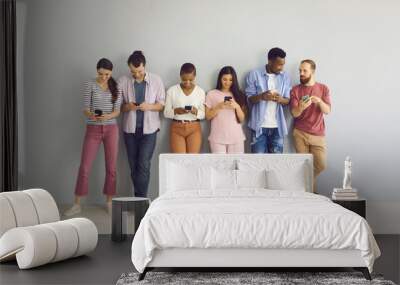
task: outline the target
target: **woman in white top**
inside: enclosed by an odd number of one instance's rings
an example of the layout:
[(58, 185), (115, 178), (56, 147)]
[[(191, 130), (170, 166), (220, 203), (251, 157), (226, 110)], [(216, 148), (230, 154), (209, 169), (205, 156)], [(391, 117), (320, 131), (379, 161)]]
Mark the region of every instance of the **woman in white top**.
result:
[(201, 148), (202, 138), (200, 120), (204, 119), (205, 115), (205, 94), (204, 90), (195, 84), (196, 70), (195, 66), (191, 63), (186, 63), (182, 65), (180, 72), (181, 83), (173, 86), (168, 89), (166, 99), (164, 111), (165, 117), (173, 120), (171, 125), (170, 134), (170, 144), (171, 152), (176, 153), (199, 153)]

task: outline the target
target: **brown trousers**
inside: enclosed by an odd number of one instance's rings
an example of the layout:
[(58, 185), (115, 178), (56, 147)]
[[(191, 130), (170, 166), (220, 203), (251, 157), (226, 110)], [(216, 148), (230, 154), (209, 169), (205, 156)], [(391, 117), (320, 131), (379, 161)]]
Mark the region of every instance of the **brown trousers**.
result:
[(170, 134), (170, 148), (172, 153), (199, 153), (201, 148), (202, 139), (202, 135), (201, 126), (199, 121), (191, 122), (186, 122), (184, 123), (173, 121), (171, 125)]
[(313, 155), (314, 169), (314, 180), (313, 191), (316, 192), (316, 179), (319, 174), (325, 169), (327, 164), (326, 143), (324, 136), (318, 136), (312, 135), (300, 130), (294, 128), (293, 132), (294, 142), (295, 147), (297, 153), (310, 153)]

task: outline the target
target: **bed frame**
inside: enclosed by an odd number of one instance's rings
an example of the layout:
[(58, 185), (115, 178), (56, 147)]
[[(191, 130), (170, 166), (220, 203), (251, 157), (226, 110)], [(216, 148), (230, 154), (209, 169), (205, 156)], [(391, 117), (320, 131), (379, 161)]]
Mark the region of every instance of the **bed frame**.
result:
[[(189, 269), (200, 268), (214, 270), (212, 269), (227, 268), (232, 269), (235, 271), (252, 271), (255, 269), (260, 269), (283, 268), (287, 269), (306, 268), (312, 269), (319, 268), (352, 268), (362, 272), (367, 281), (372, 279), (359, 250), (340, 250), (318, 249), (267, 249), (231, 248), (217, 249), (171, 248), (169, 249), (157, 249), (154, 253), (153, 259), (139, 276), (139, 280), (143, 280), (147, 272), (151, 270), (164, 268)], [(167, 177), (167, 165), (169, 161), (181, 162), (187, 159), (194, 163), (203, 164), (205, 162), (214, 164), (222, 162), (234, 162), (238, 160), (263, 160), (273, 163), (284, 160), (297, 161), (304, 161), (306, 164), (306, 192), (312, 192), (313, 176), (313, 162), (311, 154), (240, 154), (236, 155), (216, 154), (161, 154), (159, 158), (159, 189), (160, 195), (166, 191), (164, 187)]]
[(308, 268), (312, 269), (319, 268), (351, 268), (362, 272), (367, 281), (372, 279), (359, 250), (334, 250), (300, 249), (239, 249), (235, 248), (229, 249), (191, 249), (171, 248), (173, 249), (156, 250), (152, 260), (140, 275), (139, 280), (143, 280), (147, 272), (157, 268), (190, 268), (194, 269), (203, 268), (212, 271), (212, 269), (229, 268), (235, 271), (252, 271), (257, 268), (262, 270), (274, 268), (285, 268), (288, 272), (290, 269), (301, 268), (301, 269)]

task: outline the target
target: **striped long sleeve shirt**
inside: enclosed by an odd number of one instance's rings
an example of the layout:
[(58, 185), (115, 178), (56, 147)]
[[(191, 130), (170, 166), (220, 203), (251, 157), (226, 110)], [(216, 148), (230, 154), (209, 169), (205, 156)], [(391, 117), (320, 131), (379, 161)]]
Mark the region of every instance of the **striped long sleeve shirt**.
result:
[[(120, 109), (122, 98), (121, 93), (119, 88), (118, 97), (116, 101), (112, 104), (112, 93), (108, 90), (104, 91), (98, 84), (95, 79), (93, 79), (85, 83), (84, 90), (84, 108), (93, 112), (97, 109), (102, 110), (103, 114), (108, 114)], [(88, 118), (86, 119), (87, 124), (96, 125), (101, 125), (116, 124), (117, 122), (115, 118), (108, 120), (100, 122), (100, 121), (91, 120)]]

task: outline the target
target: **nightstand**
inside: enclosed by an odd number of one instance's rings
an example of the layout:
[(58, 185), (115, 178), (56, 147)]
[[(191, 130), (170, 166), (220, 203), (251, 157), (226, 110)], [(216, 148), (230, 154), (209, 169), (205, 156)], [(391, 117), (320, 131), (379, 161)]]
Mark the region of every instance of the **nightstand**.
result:
[(135, 216), (135, 233), (138, 228), (140, 223), (146, 212), (150, 204), (150, 198), (134, 197), (118, 197), (112, 199), (112, 241), (122, 241), (126, 239), (126, 234), (123, 234), (122, 229), (122, 212), (127, 211), (133, 211)]
[(354, 212), (361, 216), (361, 217), (366, 218), (366, 199), (358, 198), (360, 199), (350, 200), (340, 200), (332, 199), (333, 202), (338, 204), (345, 208)]

